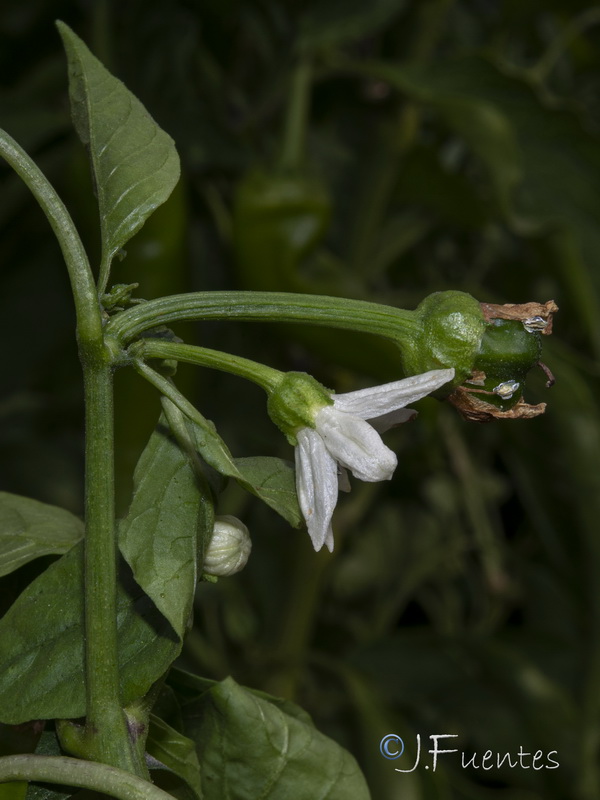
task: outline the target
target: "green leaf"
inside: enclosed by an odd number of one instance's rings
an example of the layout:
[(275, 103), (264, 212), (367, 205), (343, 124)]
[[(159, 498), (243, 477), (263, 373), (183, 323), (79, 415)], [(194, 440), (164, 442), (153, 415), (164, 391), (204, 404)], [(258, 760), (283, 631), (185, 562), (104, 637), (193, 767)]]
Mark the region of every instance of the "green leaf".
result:
[(406, 0), (373, 0), (366, 2), (358, 0), (319, 0), (308, 9), (301, 19), (299, 45), (304, 48), (326, 48), (356, 39), (363, 39), (370, 36), (401, 12), (406, 5)]
[(288, 521), (293, 527), (298, 527), (302, 521), (294, 483), (294, 470), (289, 463), (280, 459), (268, 457), (257, 457), (234, 459), (226, 445), (217, 432), (213, 422), (204, 419), (204, 424), (189, 423), (198, 451), (207, 464), (221, 474), (233, 478), (245, 489), (259, 498)]
[(291, 797), (297, 800), (368, 800), (370, 795), (363, 777), (353, 757), (336, 743), (317, 731), (310, 721), (286, 713), (283, 709), (237, 685), (233, 679), (228, 678), (202, 695), (192, 711), (188, 709), (186, 733), (195, 740), (202, 769), (202, 784), (205, 800), (220, 800), (225, 797), (232, 800), (287, 800)]
[(68, 511), (55, 506), (45, 504), (32, 499), (0, 491), (0, 576), (6, 575), (29, 561), (44, 555), (65, 553), (82, 538), (84, 531), (83, 522)]
[(146, 745), (147, 752), (183, 780), (190, 787), (192, 796), (197, 800), (202, 800), (202, 792), (200, 772), (200, 766), (193, 741), (171, 727), (157, 716), (151, 714), (148, 738)]
[(56, 787), (35, 785), (30, 783), (25, 800), (66, 800), (75, 796), (72, 788), (64, 787), (64, 791)]
[(295, 472), (291, 463), (275, 457), (248, 457), (234, 459), (235, 465), (242, 476), (242, 480), (238, 479), (241, 484), (287, 520), (292, 526), (297, 527), (302, 523), (302, 519), (298, 503), (295, 485)]
[(203, 694), (211, 689), (218, 684), (218, 681), (194, 674), (173, 665), (167, 676), (166, 683), (180, 701), (185, 703), (189, 703), (195, 701)]
[[(0, 720), (8, 724), (18, 724), (31, 719), (76, 718), (85, 715), (83, 596), (83, 543), (79, 543), (52, 565), (25, 589), (0, 622), (0, 638), (2, 645), (0, 660)], [(164, 673), (181, 649), (181, 642), (167, 621), (131, 577), (128, 569), (122, 571), (117, 598), (117, 618), (122, 702), (124, 706), (145, 694), (153, 683)]]
[[(212, 529), (213, 516), (211, 500), (202, 491), (190, 459), (160, 426), (152, 435), (136, 467), (134, 496), (127, 517), (119, 524), (119, 546), (134, 575), (124, 566), (118, 598), (118, 620), (122, 699), (124, 705), (143, 695), (177, 655), (190, 617), (196, 582), (198, 549), (203, 533)], [(55, 563), (27, 588), (0, 622), (0, 632), (4, 645), (0, 663), (0, 719), (12, 724), (34, 718), (77, 717), (83, 715), (85, 708), (83, 662), (82, 543)]]
[[(136, 467), (134, 496), (127, 517), (119, 524), (119, 546), (133, 573), (133, 579), (124, 568), (118, 598), (118, 623), (123, 703), (127, 704), (145, 693), (155, 680), (162, 675), (178, 652), (191, 612), (196, 582), (199, 539), (203, 531), (212, 529), (212, 503), (203, 494), (189, 458), (160, 426), (152, 435)], [(84, 713), (85, 703), (83, 668), (82, 544), (54, 564), (25, 590), (0, 623), (0, 637), (4, 636), (4, 648), (0, 663), (0, 719), (13, 724), (32, 718), (77, 717)], [(44, 608), (44, 615), (36, 613), (39, 608)]]
[[(190, 719), (196, 715), (195, 703), (204, 693), (219, 685), (218, 681), (193, 674), (173, 666), (169, 671), (166, 681), (168, 686), (176, 693), (185, 709), (185, 713)], [(274, 696), (260, 690), (244, 687), (245, 691), (249, 692), (260, 699), (265, 700), (281, 709), (284, 713), (312, 725), (311, 717), (304, 709), (290, 701), (283, 698)]]
[(132, 570), (135, 579), (171, 624), (179, 637), (183, 637), (190, 618), (197, 577), (197, 565), (198, 551), (205, 533), (212, 531), (213, 513), (211, 500), (202, 490), (188, 456), (169, 435), (166, 427), (160, 426), (152, 435), (137, 464), (134, 476), (134, 495), (128, 514), (119, 526), (119, 548)]
[(102, 262), (106, 270), (116, 253), (140, 228), (156, 208), (166, 201), (178, 180), (180, 172), (179, 160), (172, 138), (158, 127), (139, 100), (92, 55), (84, 43), (63, 22), (57, 22), (68, 58), (70, 95), (73, 120), (79, 137), (89, 151), (98, 200), (101, 226)]

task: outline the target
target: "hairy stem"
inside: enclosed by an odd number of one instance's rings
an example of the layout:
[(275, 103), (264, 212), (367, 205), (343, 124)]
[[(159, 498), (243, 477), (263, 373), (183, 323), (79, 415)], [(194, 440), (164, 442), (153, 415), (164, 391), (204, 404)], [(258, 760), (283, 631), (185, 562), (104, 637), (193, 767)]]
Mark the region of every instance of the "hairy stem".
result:
[(206, 425), (206, 421), (199, 412), (179, 391), (168, 379), (139, 360), (134, 365), (136, 370), (165, 397), (186, 417), (192, 421), (197, 423), (203, 427)]
[(85, 251), (72, 219), (56, 192), (38, 167), (19, 145), (4, 131), (0, 129), (0, 153), (17, 173), (29, 188), (48, 219), (61, 247), (70, 278), (77, 316), (77, 327), (79, 342), (82, 349), (97, 349), (102, 340), (102, 320), (94, 280)]
[(114, 316), (107, 326), (107, 335), (115, 338), (120, 346), (126, 345), (144, 331), (160, 325), (168, 325), (175, 322), (210, 319), (281, 322), (297, 322), (334, 327), (384, 336), (399, 343), (419, 335), (420, 327), (413, 312), (376, 303), (328, 296), (275, 292), (229, 291), (219, 291), (175, 295), (152, 300), (133, 307)]
[(84, 753), (98, 760), (147, 776), (145, 765), (136, 762), (130, 742), (125, 718), (119, 703), (119, 687), (116, 626), (116, 554), (114, 515), (113, 410), (110, 356), (104, 345), (102, 314), (93, 277), (86, 254), (71, 217), (54, 189), (33, 161), (9, 135), (0, 130), (0, 152), (29, 188), (46, 215), (59, 242), (69, 274), (75, 304), (80, 358), (84, 377), (86, 414), (85, 589), (86, 725), (84, 740), (80, 743)]
[(148, 776), (145, 767), (136, 755), (129, 736), (125, 716), (120, 704), (116, 610), (117, 570), (117, 552), (114, 513), (114, 452), (112, 367), (106, 359), (98, 362), (84, 363), (84, 374), (86, 409), (86, 540), (85, 557), (86, 713), (85, 745), (95, 760), (121, 767), (142, 776)]
[(280, 371), (245, 358), (232, 355), (228, 353), (197, 346), (162, 341), (158, 339), (144, 338), (130, 347), (129, 351), (134, 357), (144, 359), (172, 359), (201, 366), (213, 368), (248, 379), (268, 391), (275, 387), (283, 375)]
[(172, 800), (172, 796), (152, 784), (118, 768), (102, 764), (65, 757), (44, 756), (28, 754), (0, 758), (0, 784), (12, 781), (38, 781), (48, 783), (53, 783), (94, 790), (121, 800)]

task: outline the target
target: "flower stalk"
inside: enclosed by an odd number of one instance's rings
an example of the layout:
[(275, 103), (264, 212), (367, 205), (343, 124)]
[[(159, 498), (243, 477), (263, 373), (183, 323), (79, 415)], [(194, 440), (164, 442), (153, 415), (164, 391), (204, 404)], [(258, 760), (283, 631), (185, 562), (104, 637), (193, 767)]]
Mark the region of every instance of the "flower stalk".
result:
[(142, 339), (130, 346), (127, 354), (135, 359), (144, 361), (156, 359), (175, 360), (200, 366), (212, 368), (242, 377), (260, 386), (267, 391), (271, 391), (278, 383), (283, 375), (281, 371), (251, 360), (224, 352), (198, 346), (166, 341), (159, 339), (148, 337)]
[(180, 344), (147, 337), (133, 344), (127, 352), (138, 372), (150, 382), (188, 418), (203, 423), (197, 410), (176, 388), (171, 381), (145, 363), (144, 359), (180, 359), (230, 372), (258, 383), (268, 394), (268, 414), (295, 447), (296, 471), (296, 485), (299, 504), (316, 551), (324, 545), (333, 551), (333, 534), (331, 520), (337, 503), (338, 491), (350, 489), (346, 469), (361, 481), (372, 482), (390, 479), (398, 463), (395, 454), (385, 446), (378, 433), (412, 418), (417, 413), (405, 406), (439, 389), (454, 378), (455, 368), (435, 370), (383, 385), (339, 395), (327, 389), (306, 373), (292, 372), (284, 373), (246, 359), (204, 348)]
[(170, 325), (176, 322), (213, 319), (279, 322), (297, 322), (334, 327), (379, 335), (395, 340), (419, 336), (421, 326), (413, 312), (376, 303), (335, 297), (278, 292), (219, 291), (174, 295), (151, 300), (128, 309), (113, 317), (107, 326), (107, 336), (112, 337), (122, 348), (146, 330), (161, 325)]

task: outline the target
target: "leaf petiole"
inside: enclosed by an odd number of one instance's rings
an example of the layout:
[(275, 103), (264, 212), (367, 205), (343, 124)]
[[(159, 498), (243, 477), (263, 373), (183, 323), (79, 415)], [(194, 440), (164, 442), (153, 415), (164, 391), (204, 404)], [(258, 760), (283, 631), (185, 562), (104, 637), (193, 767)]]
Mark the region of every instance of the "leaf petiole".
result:
[(170, 380), (166, 378), (139, 359), (134, 360), (134, 368), (150, 383), (157, 388), (162, 395), (170, 400), (176, 408), (180, 410), (188, 419), (204, 428), (207, 426), (207, 421), (200, 413), (179, 391)]

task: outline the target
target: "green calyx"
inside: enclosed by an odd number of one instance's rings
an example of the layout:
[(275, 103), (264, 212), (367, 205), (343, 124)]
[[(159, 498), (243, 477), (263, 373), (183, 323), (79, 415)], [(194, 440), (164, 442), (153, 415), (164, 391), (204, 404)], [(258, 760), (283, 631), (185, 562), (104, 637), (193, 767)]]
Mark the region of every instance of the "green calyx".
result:
[(493, 319), (486, 329), (481, 344), (480, 351), (474, 363), (474, 375), (478, 386), (486, 392), (485, 400), (503, 411), (512, 408), (518, 401), (522, 394), (523, 383), (528, 373), (540, 360), (542, 346), (540, 333), (528, 332), (521, 321), (500, 319)]
[(402, 348), (402, 358), (404, 370), (407, 375), (419, 374), (434, 369), (455, 367), (455, 380), (440, 392), (445, 395), (455, 387), (462, 384), (471, 374), (483, 340), (486, 329), (486, 322), (479, 302), (470, 295), (459, 291), (445, 291), (432, 294), (423, 300), (414, 312), (414, 316), (419, 325), (420, 335), (407, 339)]
[(270, 418), (285, 435), (292, 446), (297, 444), (296, 434), (301, 428), (308, 427), (314, 428), (314, 420), (318, 411), (325, 406), (333, 404), (332, 393), (311, 376), (306, 373), (296, 372), (288, 372), (283, 375), (281, 380), (269, 394), (267, 408)]

